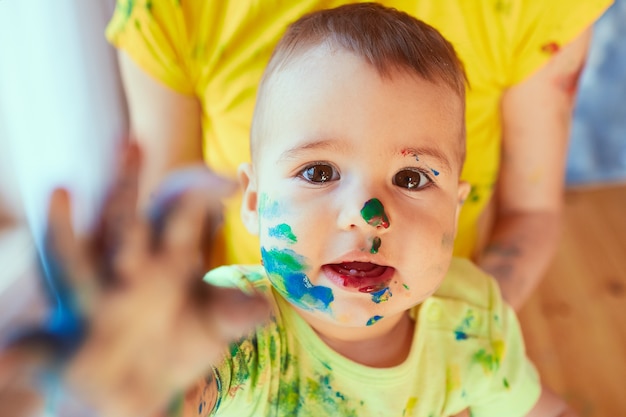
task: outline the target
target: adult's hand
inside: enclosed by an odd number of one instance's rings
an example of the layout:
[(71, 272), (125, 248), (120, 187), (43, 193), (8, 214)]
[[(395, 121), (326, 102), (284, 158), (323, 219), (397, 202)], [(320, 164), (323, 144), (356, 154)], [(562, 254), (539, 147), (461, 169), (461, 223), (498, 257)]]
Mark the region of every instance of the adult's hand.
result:
[[(234, 290), (212, 287), (200, 281), (204, 270), (203, 254), (220, 216), (220, 199), (235, 190), (232, 183), (216, 176), (204, 167), (194, 167), (176, 173), (164, 182), (146, 215), (138, 215), (136, 210), (137, 188), (140, 159), (138, 149), (132, 145), (127, 151), (115, 184), (105, 203), (99, 225), (93, 236), (82, 239), (76, 236), (71, 224), (71, 205), (68, 193), (62, 190), (53, 192), (49, 212), (49, 226), (43, 259), (47, 261), (48, 281), (53, 283), (59, 303), (56, 325), (25, 334), (4, 351), (5, 364), (12, 369), (42, 369), (42, 364), (57, 366), (69, 390), (99, 411), (102, 416), (132, 416), (151, 415), (163, 409), (173, 397), (209, 371), (211, 365), (219, 362), (227, 343), (242, 336), (268, 315), (267, 303), (260, 295), (248, 296)], [(11, 383), (4, 385), (3, 392), (10, 392)]]

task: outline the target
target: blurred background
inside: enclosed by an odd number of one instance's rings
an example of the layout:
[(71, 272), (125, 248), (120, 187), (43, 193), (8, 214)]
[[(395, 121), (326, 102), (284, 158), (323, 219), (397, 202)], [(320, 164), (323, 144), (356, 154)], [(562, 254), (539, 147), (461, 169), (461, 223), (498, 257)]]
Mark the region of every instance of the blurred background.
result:
[[(11, 326), (37, 319), (43, 312), (31, 307), (25, 315), (22, 310), (25, 305), (37, 305), (38, 289), (33, 264), (50, 190), (58, 185), (68, 188), (80, 209), (75, 215), (76, 226), (83, 230), (90, 225), (107, 184), (107, 176), (115, 162), (115, 152), (128, 125), (114, 50), (104, 39), (104, 30), (114, 8), (114, 0), (0, 0), (0, 335)], [(567, 165), (568, 201), (575, 211), (580, 198), (596, 199), (605, 198), (593, 193), (581, 198), (578, 190), (613, 189), (611, 200), (616, 213), (626, 213), (626, 100), (626, 0), (616, 0), (614, 4), (596, 24), (588, 63), (582, 77), (575, 114)], [(557, 312), (557, 320), (562, 320), (563, 306), (557, 302), (536, 298), (522, 314), (523, 324), (531, 326), (529, 350), (541, 367), (556, 373), (547, 378), (567, 396), (583, 416), (606, 416), (599, 402), (614, 402), (621, 415), (626, 415), (623, 398), (604, 400), (590, 390), (566, 384), (563, 371), (550, 368), (556, 347), (540, 342), (554, 333), (551, 327), (543, 328), (544, 336), (534, 331), (538, 320), (550, 320), (550, 314)], [(623, 260), (614, 272), (607, 272), (613, 278), (612, 292), (622, 297), (626, 280)], [(571, 252), (561, 252), (556, 262), (570, 264)], [(557, 275), (570, 273), (559, 264), (550, 271)], [(626, 247), (626, 235), (619, 232), (614, 238)], [(624, 216), (616, 214), (609, 218), (626, 225)], [(589, 206), (590, 216), (602, 215), (596, 206)], [(622, 324), (619, 342), (623, 348), (626, 331)], [(610, 383), (600, 374), (598, 387)], [(597, 236), (598, 242), (605, 241), (606, 234)], [(576, 238), (589, 241), (589, 234)], [(626, 311), (617, 310), (622, 320)], [(571, 217), (568, 221), (578, 223), (577, 217)], [(592, 270), (588, 274), (592, 279), (597, 272)], [(625, 230), (607, 226), (607, 230)], [(608, 332), (615, 332), (616, 328), (608, 327)], [(585, 352), (593, 356), (599, 352)]]

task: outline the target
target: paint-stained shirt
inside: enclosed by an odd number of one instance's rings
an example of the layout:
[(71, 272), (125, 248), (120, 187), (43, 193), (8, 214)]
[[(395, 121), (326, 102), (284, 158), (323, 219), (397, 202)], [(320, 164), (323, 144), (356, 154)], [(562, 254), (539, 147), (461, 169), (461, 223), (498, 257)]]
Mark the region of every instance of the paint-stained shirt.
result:
[[(210, 167), (220, 173), (234, 176), (240, 163), (249, 160), (249, 132), (258, 84), (273, 48), (288, 24), (307, 12), (351, 2), (346, 0), (300, 0), (294, 1), (262, 0), (118, 0), (116, 11), (107, 29), (107, 37), (115, 46), (126, 51), (137, 64), (153, 77), (177, 92), (198, 98), (202, 106), (202, 126), (205, 160)], [(594, 21), (611, 4), (612, 0), (380, 0), (383, 4), (405, 11), (437, 28), (454, 46), (465, 66), (471, 88), (467, 92), (467, 158), (462, 175), (473, 187), (460, 215), (455, 254), (466, 257), (471, 255), (477, 239), (477, 220), (492, 195), (499, 169), (502, 130), (499, 106), (501, 95), (508, 87), (525, 79), (544, 63), (563, 45), (572, 40)], [(240, 197), (227, 201), (223, 232), (219, 234), (220, 244), (213, 246), (225, 253), (213, 254), (218, 264), (239, 264), (256, 263), (259, 259), (259, 239), (249, 234), (240, 219)]]
[(453, 415), (469, 407), (473, 417), (510, 417), (523, 416), (533, 407), (540, 393), (540, 385), (536, 371), (527, 358), (518, 322), (513, 311), (501, 298), (497, 283), (467, 260), (454, 259), (449, 273), (436, 293), (410, 312), (415, 324), (415, 331), (409, 355), (403, 364), (389, 368), (373, 368), (356, 363), (338, 354), (325, 344), (285, 299), (272, 289), (262, 266), (235, 266), (221, 267), (208, 273), (204, 280), (216, 285), (239, 288), (246, 292), (254, 290), (266, 293), (273, 307), (273, 320), (242, 341), (232, 345), (230, 355), (214, 371), (218, 387), (218, 402), (212, 413), (200, 404), (201, 415), (244, 417), (283, 416), (406, 416), (435, 417)]

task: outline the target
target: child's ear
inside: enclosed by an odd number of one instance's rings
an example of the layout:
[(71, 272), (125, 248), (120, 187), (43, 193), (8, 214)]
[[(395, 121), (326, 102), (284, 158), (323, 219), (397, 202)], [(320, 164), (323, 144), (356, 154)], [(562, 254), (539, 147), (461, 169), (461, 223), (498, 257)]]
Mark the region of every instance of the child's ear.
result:
[(249, 232), (255, 235), (258, 235), (259, 226), (258, 221), (258, 194), (256, 180), (252, 164), (248, 163), (242, 163), (238, 169), (238, 178), (243, 190), (243, 194), (241, 208), (241, 217), (244, 224)]
[(455, 221), (455, 234), (458, 227), (458, 221), (460, 213), (464, 203), (467, 198), (469, 194), (471, 189), (471, 185), (467, 182), (463, 181), (459, 181), (458, 192), (456, 212)]

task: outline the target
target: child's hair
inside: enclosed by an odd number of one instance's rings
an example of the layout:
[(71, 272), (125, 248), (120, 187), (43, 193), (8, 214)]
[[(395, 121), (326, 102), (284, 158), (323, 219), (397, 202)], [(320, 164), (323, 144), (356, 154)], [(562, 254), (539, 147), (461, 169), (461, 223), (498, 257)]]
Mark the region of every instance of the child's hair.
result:
[(382, 77), (390, 76), (393, 70), (403, 70), (417, 75), (424, 79), (434, 83), (441, 83), (449, 88), (462, 100), (464, 110), (466, 77), (463, 66), (452, 45), (433, 27), (401, 11), (374, 3), (358, 3), (310, 13), (302, 17), (290, 25), (276, 47), (265, 70), (258, 92), (257, 104), (251, 130), (251, 139), (253, 153), (262, 117), (266, 90), (273, 77), (297, 58), (315, 47), (324, 45), (345, 50), (359, 56), (375, 68)]

